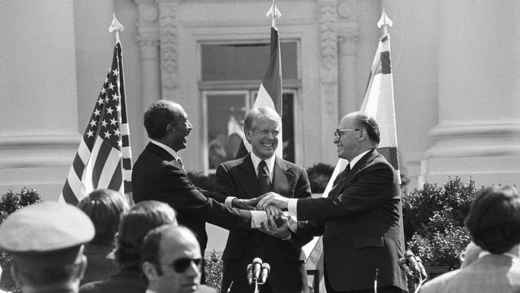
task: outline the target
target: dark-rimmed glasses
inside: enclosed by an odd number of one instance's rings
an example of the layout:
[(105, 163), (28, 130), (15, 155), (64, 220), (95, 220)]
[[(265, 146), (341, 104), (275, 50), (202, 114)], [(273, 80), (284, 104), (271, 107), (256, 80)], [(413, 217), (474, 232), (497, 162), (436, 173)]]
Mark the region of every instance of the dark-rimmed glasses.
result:
[(200, 270), (202, 266), (202, 259), (200, 258), (194, 258), (196, 259), (190, 258), (179, 258), (172, 262), (172, 263), (168, 264), (158, 263), (166, 266), (170, 266), (176, 273), (180, 274), (185, 272), (190, 266), (192, 262), (196, 265), (199, 269)]
[(355, 128), (357, 129), (336, 129), (334, 133), (334, 136), (339, 139), (341, 138), (342, 134), (347, 132), (350, 131), (359, 131), (364, 129), (359, 129)]

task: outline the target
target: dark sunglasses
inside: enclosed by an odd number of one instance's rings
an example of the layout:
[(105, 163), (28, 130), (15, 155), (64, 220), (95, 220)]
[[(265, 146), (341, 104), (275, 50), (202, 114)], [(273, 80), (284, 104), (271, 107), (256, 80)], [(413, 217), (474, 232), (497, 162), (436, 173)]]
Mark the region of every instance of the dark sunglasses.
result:
[(192, 262), (199, 268), (200, 271), (202, 264), (202, 259), (200, 258), (193, 259), (191, 258), (179, 258), (174, 261), (170, 264), (162, 264), (161, 262), (161, 265), (170, 266), (177, 274), (183, 273), (189, 268)]

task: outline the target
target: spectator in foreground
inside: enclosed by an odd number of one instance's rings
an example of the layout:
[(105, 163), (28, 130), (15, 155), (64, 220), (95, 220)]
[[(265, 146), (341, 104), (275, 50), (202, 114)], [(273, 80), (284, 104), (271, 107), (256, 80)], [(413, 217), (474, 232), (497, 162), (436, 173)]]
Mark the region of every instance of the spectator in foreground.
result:
[(124, 196), (115, 191), (107, 189), (99, 189), (92, 192), (78, 203), (78, 208), (85, 212), (93, 222), (96, 232), (94, 238), (90, 243), (86, 245), (84, 253), (87, 258), (88, 265), (84, 277), (81, 282), (81, 284), (93, 281), (105, 279), (119, 270), (114, 262), (113, 251), (115, 247), (114, 238), (119, 226), (121, 214), (128, 209), (128, 204)]
[(141, 272), (139, 265), (139, 261), (141, 256), (141, 248), (144, 238), (149, 231), (164, 224), (177, 224), (174, 210), (168, 205), (164, 203), (156, 201), (144, 201), (137, 204), (127, 212), (123, 214), (116, 238), (115, 260), (118, 266), (119, 270), (116, 274), (112, 275), (106, 280), (87, 283), (81, 286), (80, 293), (110, 293), (114, 292), (137, 293), (142, 293), (146, 292), (146, 287), (140, 278)]
[(514, 187), (507, 186), (501, 187), (492, 186), (484, 189), (477, 197), (471, 208), (465, 223), (469, 231), (472, 241), (482, 249), (478, 256), (478, 258), (462, 269), (444, 274), (425, 284), (421, 291), (422, 293), (441, 292), (520, 292), (520, 268), (519, 255), (520, 233), (520, 195)]
[(44, 202), (21, 209), (10, 215), (0, 226), (0, 248), (12, 255), (12, 262), (11, 273), (23, 293), (51, 292), (77, 292), (87, 264), (86, 258), (83, 254), (83, 245), (93, 239), (95, 232), (92, 222), (82, 211), (71, 205), (54, 202)]
[(217, 292), (209, 287), (205, 287), (204, 291), (199, 290), (201, 275), (202, 277), (202, 257), (197, 239), (187, 227), (168, 225), (164, 225), (153, 230), (145, 237), (140, 264), (143, 272), (143, 278), (148, 287), (147, 292), (162, 293), (212, 292)]

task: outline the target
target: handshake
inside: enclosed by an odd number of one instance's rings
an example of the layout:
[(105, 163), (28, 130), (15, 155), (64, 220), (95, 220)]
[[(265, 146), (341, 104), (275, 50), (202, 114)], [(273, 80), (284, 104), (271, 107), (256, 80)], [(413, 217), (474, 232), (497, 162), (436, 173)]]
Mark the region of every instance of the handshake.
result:
[(232, 200), (233, 207), (248, 210), (261, 210), (266, 211), (267, 219), (259, 225), (262, 227), (259, 230), (271, 236), (286, 239), (291, 236), (288, 226), (288, 224), (290, 217), (287, 212), (283, 212), (282, 210), (287, 208), (288, 202), (288, 198), (282, 196), (274, 192), (270, 192), (253, 199), (240, 199), (236, 198)]

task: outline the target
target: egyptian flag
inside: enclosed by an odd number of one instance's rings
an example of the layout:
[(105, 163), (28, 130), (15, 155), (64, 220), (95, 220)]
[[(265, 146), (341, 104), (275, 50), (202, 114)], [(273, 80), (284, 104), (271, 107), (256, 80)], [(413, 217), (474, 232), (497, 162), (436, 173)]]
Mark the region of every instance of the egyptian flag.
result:
[[(369, 114), (374, 117), (378, 124), (381, 133), (379, 145), (377, 151), (382, 154), (398, 173), (400, 179), (398, 165), (396, 128), (393, 89), (393, 79), (391, 69), (390, 46), (390, 36), (387, 34), (380, 39), (379, 45), (373, 63), (363, 103), (360, 110)], [(319, 287), (321, 292), (326, 292), (323, 275), (323, 245), (321, 237), (316, 237), (303, 248), (308, 257), (306, 263), (306, 269), (319, 274), (312, 279), (309, 279), (309, 283)], [(344, 159), (339, 159), (331, 178), (322, 196), (327, 197), (337, 176), (346, 168), (348, 161)]]
[[(253, 108), (264, 107), (269, 107), (276, 110), (281, 117), (282, 111), (282, 71), (279, 35), (277, 28), (272, 25), (271, 29), (270, 62), (259, 89)], [(253, 149), (245, 137), (244, 137), (237, 153), (236, 158), (241, 158), (248, 154)], [(284, 143), (279, 143), (275, 153), (277, 156), (282, 157), (283, 145)], [(283, 142), (281, 128), (278, 137), (279, 141)]]

